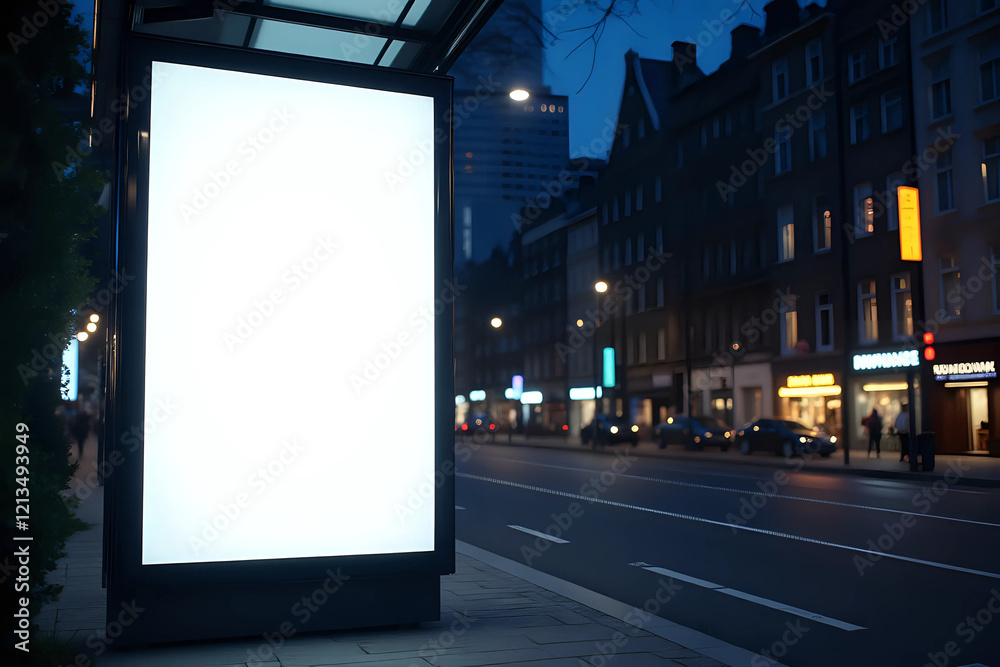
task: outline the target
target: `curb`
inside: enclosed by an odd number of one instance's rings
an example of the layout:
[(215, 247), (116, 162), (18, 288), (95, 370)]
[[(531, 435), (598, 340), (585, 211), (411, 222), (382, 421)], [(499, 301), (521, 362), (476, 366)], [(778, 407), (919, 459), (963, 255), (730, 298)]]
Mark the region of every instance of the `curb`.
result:
[[(797, 472), (822, 472), (871, 478), (929, 482), (944, 481), (953, 486), (967, 486), (979, 488), (1000, 488), (1000, 479), (992, 479), (965, 475), (954, 481), (949, 481), (943, 473), (867, 469), (845, 465), (833, 467), (811, 465), (808, 460)], [(615, 446), (598, 449), (592, 449), (585, 445), (558, 444), (535, 440), (508, 443), (499, 439), (495, 442), (485, 441), (483, 445), (500, 445), (514, 447), (524, 447), (591, 452), (614, 451)], [(744, 464), (770, 468), (794, 469), (798, 467), (775, 458), (765, 461), (763, 457), (747, 456), (737, 460), (728, 460), (723, 463)], [(658, 450), (648, 451), (642, 450), (635, 455), (670, 460), (704, 462), (713, 462), (718, 459), (673, 455), (669, 450), (663, 451)], [(937, 469), (942, 470), (948, 466), (937, 465)]]

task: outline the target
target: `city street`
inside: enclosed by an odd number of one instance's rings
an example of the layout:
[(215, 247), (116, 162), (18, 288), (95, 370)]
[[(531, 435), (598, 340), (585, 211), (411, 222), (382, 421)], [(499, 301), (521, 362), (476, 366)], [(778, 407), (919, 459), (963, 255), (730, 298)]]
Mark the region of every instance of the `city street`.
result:
[(1000, 489), (903, 480), (876, 479), (804, 471), (765, 465), (706, 460), (694, 461), (650, 457), (625, 445), (598, 451), (585, 448), (560, 450), (493, 444), (471, 447), (459, 444), (456, 502), (458, 539), (611, 597), (763, 655), (757, 664), (768, 665), (767, 656), (787, 665), (997, 665), (1000, 656), (1000, 567), (995, 556), (1000, 545)]

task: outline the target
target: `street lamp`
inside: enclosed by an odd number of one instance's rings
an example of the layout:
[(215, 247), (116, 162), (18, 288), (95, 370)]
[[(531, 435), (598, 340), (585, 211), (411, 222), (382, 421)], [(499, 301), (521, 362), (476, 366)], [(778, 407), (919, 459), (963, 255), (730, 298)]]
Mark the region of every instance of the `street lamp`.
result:
[(595, 291), (601, 294), (606, 293), (608, 289), (608, 284), (604, 281), (599, 281), (595, 283)]
[(530, 95), (527, 90), (519, 89), (510, 90), (509, 97), (516, 102), (522, 102), (528, 99)]
[(600, 379), (600, 363), (599, 350), (597, 336), (597, 329), (600, 317), (598, 313), (601, 312), (599, 295), (606, 293), (608, 290), (608, 285), (604, 280), (596, 281), (594, 286), (596, 303), (594, 329), (592, 336), (593, 352), (594, 388), (595, 393), (594, 402), (594, 411), (595, 421), (598, 410), (598, 388), (601, 384)]
[(90, 315), (90, 322), (94, 323), (98, 322), (100, 318), (98, 314), (94, 313)]
[(495, 329), (499, 329), (503, 323), (501, 317), (493, 317), (490, 322), (491, 326)]

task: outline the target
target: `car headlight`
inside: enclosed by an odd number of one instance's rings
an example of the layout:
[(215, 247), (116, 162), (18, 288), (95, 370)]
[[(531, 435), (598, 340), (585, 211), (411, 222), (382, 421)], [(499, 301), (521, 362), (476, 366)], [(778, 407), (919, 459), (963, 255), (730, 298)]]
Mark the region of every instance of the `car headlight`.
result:
[(831, 436), (830, 438), (830, 442), (832, 443), (836, 443), (837, 441), (837, 440), (836, 436)]
[(631, 426), (631, 430), (633, 433), (637, 433), (639, 429), (637, 425), (633, 425)]
[(710, 439), (711, 437), (711, 433), (709, 432), (705, 432), (704, 437)]
[(728, 439), (729, 438), (731, 437), (731, 433), (730, 431), (726, 431), (724, 434), (724, 437)]
[(701, 438), (697, 436), (694, 437), (694, 442), (696, 443), (700, 443)]
[(610, 431), (612, 434), (616, 434), (618, 431), (618, 427), (616, 426), (611, 426)]
[(801, 435), (799, 439), (800, 443), (805, 443), (809, 440), (806, 437), (802, 436)]

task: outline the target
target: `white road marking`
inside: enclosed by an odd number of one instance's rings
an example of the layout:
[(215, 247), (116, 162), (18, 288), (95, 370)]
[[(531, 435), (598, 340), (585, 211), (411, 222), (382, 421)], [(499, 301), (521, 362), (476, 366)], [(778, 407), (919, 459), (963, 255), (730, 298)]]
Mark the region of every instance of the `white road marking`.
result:
[[(1000, 574), (915, 558), (879, 551), (867, 549), (786, 533), (736, 524), (673, 512), (640, 506), (541, 487), (465, 473), (455, 473), (459, 477), (503, 485), (594, 503), (634, 510), (738, 530), (798, 541), (891, 559), (903, 561), (1000, 580)], [(546, 535), (541, 535), (547, 539), (554, 539)]]
[[(837, 506), (896, 514), (909, 515), (916, 517), (926, 517), (940, 520), (972, 524), (1000, 528), (1000, 523), (996, 523), (939, 515), (858, 504), (771, 493), (765, 493), (759, 490), (755, 491), (715, 485), (710, 485), (638, 475), (623, 474), (616, 476), (651, 482), (684, 487), (720, 491), (724, 492), (790, 500)], [(602, 471), (582, 468), (504, 459), (513, 462), (530, 465), (599, 474)], [(961, 490), (949, 488), (948, 493)]]
[(558, 544), (567, 544), (569, 541), (540, 532), (517, 525), (508, 525), (508, 527)]
[(866, 628), (806, 610), (721, 585), (663, 568), (652, 566), (644, 566), (642, 569), (676, 579), (718, 592), (795, 615), (847, 631), (862, 630)]

